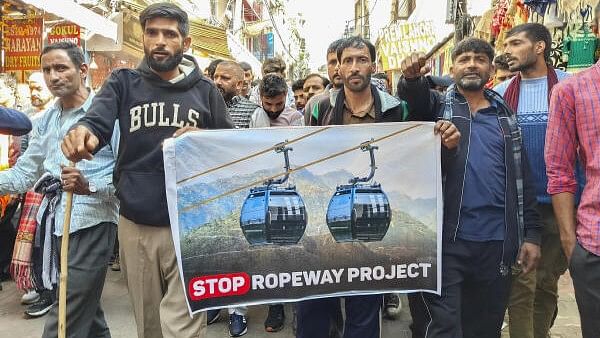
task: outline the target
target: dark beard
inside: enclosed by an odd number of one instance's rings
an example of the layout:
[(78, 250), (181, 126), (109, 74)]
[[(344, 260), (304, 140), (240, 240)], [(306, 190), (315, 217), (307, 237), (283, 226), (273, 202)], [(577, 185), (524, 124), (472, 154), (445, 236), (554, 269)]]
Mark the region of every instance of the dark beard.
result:
[(514, 67), (509, 67), (509, 70), (513, 72), (519, 72), (524, 71), (530, 69), (535, 65), (537, 60), (534, 54), (532, 55), (528, 55), (528, 57), (525, 61), (525, 62)]
[(348, 88), (350, 90), (354, 92), (361, 92), (370, 85), (371, 79), (370, 73), (368, 76), (363, 76), (359, 75), (363, 81), (363, 83), (359, 85), (355, 86), (354, 85), (350, 85), (350, 80), (346, 81), (349, 83), (344, 83), (344, 86)]
[(270, 119), (273, 120), (277, 119), (283, 111), (283, 108), (282, 110), (277, 112), (273, 112), (265, 111)]
[(162, 61), (158, 61), (151, 57), (151, 53), (145, 53), (145, 57), (149, 67), (153, 70), (157, 72), (163, 72), (170, 71), (176, 68), (181, 62), (183, 58), (183, 49), (178, 49), (180, 50), (175, 51), (174, 55), (171, 56)]
[(231, 103), (231, 102), (236, 95), (236, 94), (231, 92), (227, 92), (220, 90), (221, 93), (225, 102), (227, 103)]

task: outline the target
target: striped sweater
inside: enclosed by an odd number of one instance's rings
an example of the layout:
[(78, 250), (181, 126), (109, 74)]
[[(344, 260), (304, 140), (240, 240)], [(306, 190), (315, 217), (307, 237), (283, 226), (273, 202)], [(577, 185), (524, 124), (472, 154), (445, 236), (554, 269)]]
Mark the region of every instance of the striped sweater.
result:
[(251, 117), (253, 113), (259, 106), (256, 104), (241, 96), (234, 96), (230, 102), (226, 102), (227, 110), (233, 121), (235, 128), (248, 128), (250, 123)]
[[(547, 76), (543, 77), (530, 79), (522, 79), (521, 84), (517, 114), (517, 120), (522, 131), (523, 141), (523, 145), (526, 151), (532, 174), (535, 180), (536, 186), (536, 197), (538, 203), (551, 204), (551, 197), (546, 193), (547, 182), (546, 169), (544, 159), (544, 150), (546, 130), (548, 118), (548, 91)], [(503, 96), (514, 77), (497, 85), (494, 90)], [(557, 69), (556, 72), (559, 82), (569, 76), (569, 74)]]

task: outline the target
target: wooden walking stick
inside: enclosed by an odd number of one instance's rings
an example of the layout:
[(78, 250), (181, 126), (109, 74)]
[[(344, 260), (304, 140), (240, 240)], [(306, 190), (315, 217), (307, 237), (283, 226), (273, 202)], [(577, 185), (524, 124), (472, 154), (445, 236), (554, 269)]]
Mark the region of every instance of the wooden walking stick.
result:
[[(68, 251), (70, 230), (71, 214), (72, 208), (73, 192), (71, 191), (66, 193), (66, 203), (63, 227), (63, 233), (61, 243), (60, 272), (59, 291), (59, 302), (58, 333), (58, 338), (66, 338), (66, 305), (67, 291), (68, 261)], [(75, 166), (74, 162), (69, 162), (71, 167)]]

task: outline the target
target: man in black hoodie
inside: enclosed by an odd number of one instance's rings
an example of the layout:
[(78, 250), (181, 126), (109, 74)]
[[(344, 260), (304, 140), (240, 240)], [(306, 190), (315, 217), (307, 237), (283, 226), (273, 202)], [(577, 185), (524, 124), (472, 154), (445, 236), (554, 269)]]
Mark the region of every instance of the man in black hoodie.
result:
[(139, 337), (202, 337), (206, 335), (206, 319), (204, 313), (191, 318), (188, 313), (172, 240), (166, 197), (163, 161), (161, 145), (164, 139), (196, 129), (229, 128), (233, 126), (221, 95), (212, 82), (202, 76), (193, 58), (182, 54), (190, 45), (188, 15), (178, 7), (169, 3), (158, 3), (148, 6), (140, 15), (145, 57), (136, 70), (122, 69), (113, 71), (94, 100), (86, 115), (65, 137), (62, 147), (65, 156), (72, 161), (91, 159), (95, 151), (106, 144), (110, 139), (115, 121), (119, 119), (121, 134), (119, 153), (114, 175), (114, 181), (120, 203), (119, 239), (122, 270), (126, 278), (135, 316)]

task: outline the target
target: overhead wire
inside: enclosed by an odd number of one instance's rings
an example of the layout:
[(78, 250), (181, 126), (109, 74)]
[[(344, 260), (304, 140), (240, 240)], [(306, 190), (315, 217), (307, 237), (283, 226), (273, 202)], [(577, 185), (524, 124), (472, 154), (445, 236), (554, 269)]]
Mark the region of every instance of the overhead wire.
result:
[(255, 186), (260, 184), (266, 181), (274, 179), (281, 176), (290, 174), (314, 165), (331, 159), (361, 148), (366, 144), (372, 144), (406, 132), (425, 124), (421, 123), (394, 132), (383, 136), (376, 139), (372, 139), (368, 142), (364, 142), (358, 145), (330, 155), (310, 162), (292, 169), (287, 170), (284, 172), (275, 174), (268, 177), (257, 180), (250, 183), (214, 196), (189, 205), (181, 209), (183, 212), (187, 212), (207, 204), (224, 197)]
[(262, 0), (263, 4), (265, 4), (270, 20), (283, 46), (284, 50), (288, 55), (290, 57), (296, 62), (298, 62), (294, 56), (291, 53), (285, 43), (275, 22), (271, 13), (271, 9), (268, 3), (268, 0)]
[[(241, 158), (236, 160), (198, 173), (186, 178), (180, 180), (175, 183), (178, 185), (184, 183), (188, 181), (199, 177), (207, 174), (241, 162), (255, 157), (264, 154), (273, 150), (278, 146), (282, 145), (279, 144), (263, 150)], [(296, 138), (282, 142), (283, 145), (288, 145), (322, 132), (327, 130), (332, 127), (323, 127), (325, 128), (320, 128), (314, 131)]]

